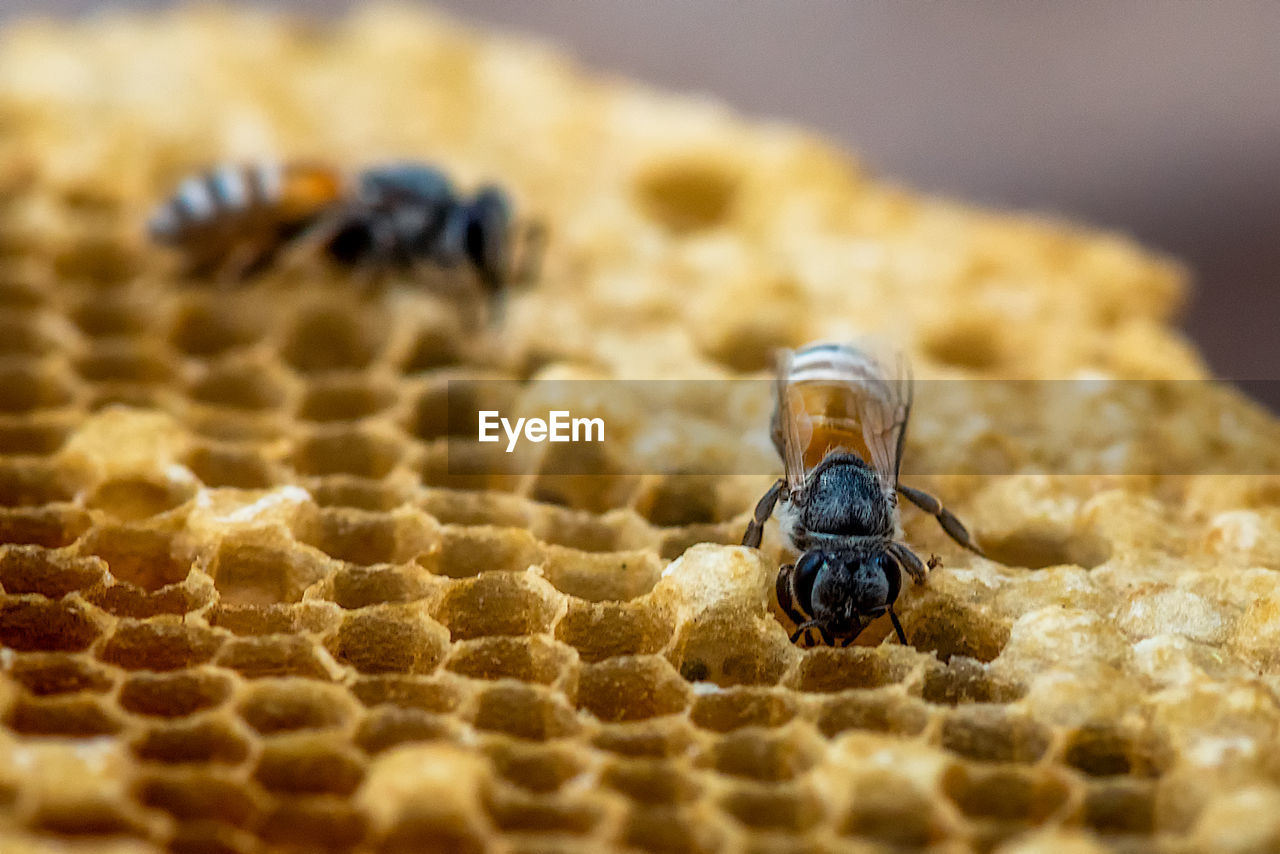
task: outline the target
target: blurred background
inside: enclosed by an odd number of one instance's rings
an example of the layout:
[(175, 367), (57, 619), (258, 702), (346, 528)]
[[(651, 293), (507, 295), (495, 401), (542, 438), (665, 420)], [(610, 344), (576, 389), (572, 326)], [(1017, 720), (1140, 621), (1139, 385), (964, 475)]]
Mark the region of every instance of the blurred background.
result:
[[(440, 0), (434, 5), (475, 23), (530, 34), (563, 47), (589, 67), (669, 88), (709, 93), (748, 113), (789, 119), (817, 129), (856, 152), (874, 170), (922, 190), (1002, 207), (1042, 211), (1121, 231), (1185, 261), (1196, 283), (1182, 322), (1219, 375), (1242, 381), (1253, 394), (1280, 409), (1278, 321), (1280, 317), (1280, 3), (1227, 0), (1204, 4), (1177, 0), (1081, 0), (1066, 5), (1003, 0), (923, 3), (763, 0)], [(81, 15), (116, 7), (156, 9), (171, 5), (163, 0), (0, 0), (0, 21), (30, 14)], [(257, 4), (332, 16), (352, 4), (343, 0), (262, 0)]]

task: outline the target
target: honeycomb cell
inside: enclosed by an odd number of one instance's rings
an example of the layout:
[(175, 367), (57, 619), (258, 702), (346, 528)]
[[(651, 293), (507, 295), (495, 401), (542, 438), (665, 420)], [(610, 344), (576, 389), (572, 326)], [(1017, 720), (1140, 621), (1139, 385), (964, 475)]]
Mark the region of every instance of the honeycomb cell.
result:
[(652, 552), (638, 550), (622, 552), (590, 553), (564, 547), (548, 546), (543, 570), (547, 578), (556, 588), (569, 595), (589, 602), (626, 601), (635, 599), (649, 592), (657, 582), (663, 568), (662, 563)]
[(82, 691), (100, 693), (110, 690), (114, 685), (114, 677), (110, 671), (88, 660), (70, 653), (36, 653), (14, 654), (6, 671), (11, 678), (33, 695), (39, 696), (74, 693)]
[(698, 475), (673, 475), (656, 479), (636, 497), (635, 510), (654, 525), (662, 527), (682, 527), (723, 521), (717, 509), (717, 494), (718, 478)]
[(806, 788), (793, 785), (783, 786), (736, 783), (717, 799), (720, 807), (739, 823), (754, 830), (770, 831), (788, 834), (801, 834), (812, 828), (825, 817), (822, 807), (814, 792)]
[(298, 416), (301, 420), (321, 423), (358, 421), (381, 411), (394, 404), (396, 396), (393, 386), (360, 375), (349, 378), (337, 378), (317, 380), (306, 388), (299, 406)]
[(251, 754), (252, 744), (246, 734), (232, 723), (220, 717), (204, 715), (177, 722), (155, 723), (146, 726), (132, 740), (133, 751), (140, 759), (165, 764), (195, 764), (214, 763), (234, 765), (244, 761)]
[(444, 714), (454, 711), (462, 704), (467, 696), (465, 688), (455, 680), (432, 678), (408, 675), (378, 675), (357, 678), (352, 687), (353, 695), (366, 706), (373, 707), (386, 704)]
[(363, 779), (363, 760), (360, 754), (345, 743), (325, 734), (299, 733), (275, 737), (266, 743), (253, 774), (254, 779), (267, 790), (287, 794), (330, 794), (343, 796), (351, 794)]
[(707, 816), (694, 808), (661, 806), (636, 806), (629, 813), (623, 833), (624, 844), (648, 851), (663, 852), (688, 852), (692, 854), (708, 854), (722, 849), (725, 837), (724, 831), (717, 825), (707, 821)]
[(808, 737), (805, 730), (793, 726), (778, 730), (769, 730), (752, 727), (739, 729), (719, 737), (715, 743), (710, 756), (712, 766), (722, 774), (763, 782), (779, 782), (791, 780), (804, 773), (815, 764), (819, 755), (819, 748), (812, 738)]
[(54, 256), (54, 271), (60, 278), (90, 282), (102, 286), (110, 286), (122, 284), (136, 277), (141, 268), (140, 259), (132, 249), (107, 235), (88, 237), (81, 237)]
[(262, 335), (261, 327), (252, 319), (254, 315), (239, 304), (230, 301), (213, 299), (203, 300), (194, 299), (178, 310), (168, 336), (169, 342), (181, 352), (193, 357), (213, 357), (253, 343)]
[(1008, 566), (1038, 569), (1064, 565), (1074, 565), (1089, 569), (1099, 566), (1111, 558), (1112, 545), (1100, 537), (1085, 532), (1077, 533), (1059, 529), (1035, 528), (1014, 531), (1005, 537), (985, 537), (982, 544), (985, 552), (992, 559)]
[(1156, 787), (1154, 781), (1128, 778), (1119, 778), (1112, 780), (1094, 782), (1089, 785), (1084, 796), (1084, 824), (1104, 835), (1119, 835), (1130, 834), (1144, 836), (1151, 834), (1155, 826)]
[(1121, 775), (1153, 777), (1162, 772), (1164, 764), (1163, 752), (1151, 737), (1129, 732), (1120, 727), (1106, 724), (1091, 724), (1072, 731), (1066, 739), (1062, 757), (1066, 764), (1092, 777), (1107, 777)]
[(84, 334), (93, 338), (108, 338), (143, 334), (153, 327), (154, 319), (146, 307), (139, 302), (119, 297), (102, 296), (89, 299), (74, 307), (71, 312), (71, 319)]
[(226, 640), (214, 661), (218, 666), (234, 670), (247, 679), (256, 679), (270, 677), (295, 676), (326, 681), (335, 677), (331, 666), (309, 638), (289, 635), (266, 635), (258, 637), (239, 637)]
[(930, 714), (927, 706), (914, 698), (906, 697), (890, 689), (874, 690), (853, 690), (831, 695), (819, 708), (817, 724), (824, 735), (831, 737), (848, 730), (860, 730), (912, 737), (921, 733), (929, 723)]
[(184, 458), (184, 463), (202, 483), (213, 488), (227, 487), (243, 489), (266, 489), (274, 483), (275, 479), (270, 466), (260, 453), (254, 450), (214, 444), (196, 443)]
[(527, 528), (531, 523), (532, 511), (529, 503), (516, 496), (492, 493), (482, 494), (454, 489), (428, 489), (421, 502), (422, 509), (442, 524), (451, 525), (479, 526), (486, 525), (505, 528)]
[(36, 357), (46, 355), (56, 348), (56, 343), (44, 330), (42, 313), (27, 313), (14, 310), (0, 318), (0, 357), (15, 356), (29, 356)]
[(448, 437), (463, 437), (473, 444), (476, 433), (476, 413), (483, 411), (510, 411), (516, 403), (519, 385), (500, 375), (476, 377), (468, 373), (435, 378), (421, 390), (415, 399), (405, 427), (416, 438), (426, 441)]
[(77, 374), (85, 381), (95, 383), (121, 383), (154, 384), (165, 383), (172, 378), (173, 372), (170, 361), (165, 358), (163, 353), (156, 353), (154, 349), (128, 342), (116, 341), (105, 341), (94, 345), (86, 354), (76, 359), (73, 364)]
[(548, 543), (584, 552), (616, 552), (627, 549), (619, 530), (596, 515), (568, 510), (548, 513), (535, 520), (532, 529), (535, 536)]
[(195, 496), (196, 486), (188, 481), (159, 480), (144, 478), (121, 478), (107, 481), (99, 485), (86, 499), (86, 506), (101, 510), (119, 521), (128, 522), (142, 521), (177, 508)]
[(643, 603), (626, 603), (604, 602), (592, 604), (571, 600), (567, 613), (556, 625), (556, 637), (577, 650), (583, 661), (596, 662), (619, 656), (645, 655), (661, 651), (671, 639), (674, 628), (669, 616), (648, 607)]
[(226, 605), (260, 606), (273, 604), (299, 602), (306, 588), (326, 575), (327, 568), (309, 555), (296, 550), (238, 540), (233, 536), (222, 542), (208, 570), (220, 595), (220, 601)]
[(947, 837), (947, 827), (932, 799), (909, 783), (895, 776), (878, 775), (873, 782), (858, 785), (849, 802), (849, 809), (841, 819), (840, 828), (842, 834), (886, 845), (908, 848), (921, 848), (941, 841)]
[(499, 528), (488, 526), (447, 526), (443, 531), (439, 542), (420, 559), (432, 573), (453, 578), (469, 578), (484, 572), (499, 571), (521, 572), (544, 561), (543, 553), (538, 543), (527, 531), (511, 528)]
[(70, 383), (51, 371), (35, 365), (9, 364), (0, 367), (0, 415), (20, 414), (66, 406), (75, 400), (75, 392)]
[(302, 678), (265, 678), (247, 685), (237, 698), (236, 709), (240, 717), (256, 732), (267, 735), (303, 730), (314, 730), (342, 727), (356, 714), (355, 705), (341, 688)]
[[(465, 439), (449, 438), (429, 442), (421, 459), (419, 476), (423, 485), (434, 489), (483, 493), (480, 504), (487, 504), (493, 494), (521, 491), (528, 476), (521, 472), (518, 460), (506, 454), (495, 445), (479, 445), (469, 437)], [(495, 518), (491, 508), (484, 508), (477, 516), (461, 515), (432, 502), (432, 512), (440, 521), (470, 524), (497, 522), (503, 517)], [(528, 515), (522, 508), (517, 517), (522, 520)]]
[(505, 734), (519, 738), (543, 741), (567, 737), (577, 733), (581, 725), (573, 710), (557, 694), (539, 686), (514, 683), (499, 683), (480, 692), (473, 725), (479, 730)]
[(511, 679), (542, 684), (553, 684), (575, 670), (577, 657), (570, 648), (540, 636), (527, 637), (487, 637), (458, 643), (454, 647), (445, 666), (449, 670), (460, 675), (480, 679)]
[(962, 707), (951, 712), (943, 721), (940, 738), (943, 747), (967, 758), (989, 762), (1036, 762), (1049, 747), (1050, 732), (1026, 717), (1009, 713), (1002, 707), (982, 704)]
[(681, 717), (666, 717), (635, 722), (626, 722), (603, 725), (592, 739), (593, 745), (600, 749), (624, 757), (657, 759), (685, 756), (696, 742), (695, 730)]
[(299, 523), (295, 534), (299, 540), (317, 548), (332, 558), (364, 566), (385, 563), (396, 563), (409, 560), (428, 546), (432, 538), (424, 520), (413, 516), (394, 516), (347, 509), (321, 508)]
[(135, 785), (134, 795), (145, 806), (163, 811), (183, 822), (211, 821), (238, 827), (252, 827), (260, 816), (263, 806), (263, 798), (236, 776), (216, 769), (210, 771), (189, 768), (149, 770)]
[(181, 623), (124, 619), (119, 622), (98, 653), (101, 660), (129, 669), (161, 671), (170, 671), (192, 667), (210, 660), (224, 639), (219, 633), (193, 623)]
[(50, 601), (41, 597), (19, 597), (5, 596), (0, 601), (0, 644), (17, 651), (77, 651), (85, 649), (98, 637), (102, 630), (99, 624), (82, 605), (70, 600)]
[(146, 591), (155, 591), (167, 585), (179, 583), (186, 579), (191, 568), (192, 560), (185, 547), (168, 533), (144, 528), (121, 526), (105, 526), (94, 529), (80, 548), (106, 562), (109, 572), (116, 580), (133, 585)]
[(339, 630), (329, 643), (331, 652), (338, 661), (352, 666), (362, 673), (428, 673), (436, 668), (445, 656), (449, 640), (448, 630), (424, 614), (422, 609), (413, 605), (398, 606), (372, 606), (344, 616)]
[(645, 758), (611, 760), (601, 772), (601, 782), (638, 803), (673, 806), (694, 801), (702, 794), (704, 788), (691, 771), (661, 760)]
[(202, 577), (197, 577), (192, 581), (163, 587), (152, 593), (127, 582), (103, 583), (84, 591), (85, 600), (112, 616), (143, 619), (163, 615), (183, 615), (200, 609), (211, 603), (217, 594)]
[(108, 735), (118, 732), (122, 725), (119, 717), (103, 699), (93, 696), (70, 695), (47, 697), (20, 697), (8, 710), (5, 716), (5, 723), (11, 731), (22, 735), (90, 738)]
[(397, 485), (370, 478), (348, 475), (333, 475), (317, 479), (308, 489), (319, 507), (349, 508), (377, 512), (389, 511), (406, 502), (408, 496), (405, 490)]
[(610, 658), (602, 662), (583, 666), (579, 679), (578, 706), (603, 721), (623, 721), (644, 719), (683, 712), (689, 704), (690, 691), (686, 683), (664, 658), (657, 656)]
[(269, 810), (258, 829), (258, 836), (267, 843), (295, 850), (348, 850), (359, 844), (367, 832), (367, 819), (358, 809), (352, 806), (343, 798), (332, 796), (290, 797), (279, 802)]
[(910, 643), (920, 652), (934, 652), (941, 661), (946, 662), (957, 655), (987, 663), (995, 659), (1003, 649), (1009, 638), (1009, 626), (974, 608), (950, 598), (930, 597), (912, 609), (910, 616), (903, 620)]
[(1052, 774), (1009, 766), (988, 768), (954, 765), (942, 777), (942, 791), (966, 816), (976, 819), (989, 819), (1005, 821), (1022, 821), (1035, 824), (1044, 822), (1067, 803), (1070, 791), (1065, 782)]
[(459, 581), (448, 590), (435, 617), (447, 627), (455, 640), (500, 635), (526, 635), (549, 632), (563, 608), (562, 597), (543, 581), (522, 574), (494, 572)]
[(605, 815), (605, 807), (589, 796), (579, 794), (572, 796), (534, 794), (517, 790), (499, 790), (495, 788), (487, 798), (486, 808), (495, 827), (504, 832), (524, 834), (543, 833), (553, 834), (584, 835), (595, 829)]
[(396, 440), (343, 427), (313, 435), (300, 443), (289, 460), (298, 473), (318, 476), (346, 474), (373, 479), (386, 477), (399, 460), (404, 448)]
[(718, 154), (692, 153), (653, 161), (635, 176), (632, 189), (634, 203), (649, 218), (674, 234), (681, 235), (722, 225), (730, 215), (741, 181), (741, 175)]
[(73, 544), (89, 527), (91, 519), (87, 513), (77, 508), (61, 506), (32, 508), (0, 508), (0, 541), (17, 546), (26, 545), (55, 549)]
[(397, 566), (370, 566), (346, 565), (332, 575), (331, 599), (341, 607), (352, 610), (374, 605), (400, 603), (421, 599), (428, 594), (430, 587), (423, 571), (414, 564)]
[(485, 746), (485, 751), (496, 772), (507, 782), (532, 792), (545, 793), (554, 791), (587, 769), (584, 760), (574, 745), (540, 744), (498, 738)]
[(945, 663), (926, 663), (921, 684), (921, 697), (929, 703), (953, 706), (965, 703), (998, 703), (1013, 702), (1021, 698), (1024, 692), (1022, 688), (990, 673), (985, 665), (972, 659), (956, 655)]
[(275, 409), (281, 406), (286, 398), (286, 388), (259, 365), (246, 364), (219, 367), (212, 370), (189, 387), (188, 394), (192, 400), (210, 406), (235, 410), (258, 411)]
[(784, 725), (796, 715), (797, 703), (781, 691), (749, 687), (736, 687), (695, 696), (690, 715), (691, 720), (700, 727), (715, 732), (728, 732), (744, 727), (774, 728)]
[(118, 700), (122, 709), (135, 714), (168, 718), (183, 717), (222, 705), (231, 697), (234, 683), (227, 675), (216, 670), (205, 668), (175, 673), (158, 674), (138, 673), (129, 675), (121, 686)]
[(417, 332), (400, 366), (401, 370), (406, 374), (417, 374), (449, 368), (463, 363), (465, 356), (462, 344), (462, 332), (455, 323), (448, 322), (444, 317), (437, 322), (425, 326)]
[(48, 456), (58, 451), (65, 442), (70, 429), (69, 424), (62, 420), (45, 419), (41, 420), (9, 416), (0, 418), (0, 454), (15, 455)]
[(14, 546), (0, 547), (0, 585), (9, 595), (38, 594), (52, 599), (93, 586), (102, 580), (105, 569), (104, 563), (91, 557), (76, 557), (64, 552), (57, 552), (36, 546)]
[(215, 605), (206, 612), (206, 618), (211, 626), (225, 629), (237, 635), (246, 636), (322, 632), (331, 629), (338, 621), (336, 610), (324, 603), (311, 601), (297, 605), (279, 604), (257, 605)]
[(455, 740), (459, 738), (457, 724), (445, 714), (435, 713), (419, 708), (390, 705), (384, 705), (370, 711), (361, 723), (355, 735), (355, 744), (368, 754), (376, 754), (403, 744)]
[(797, 689), (806, 692), (835, 692), (853, 688), (869, 689), (902, 682), (917, 662), (907, 649), (882, 647), (868, 648), (855, 646), (846, 648), (818, 647), (807, 650), (793, 678)]
[(318, 374), (331, 371), (364, 368), (373, 360), (378, 351), (381, 337), (377, 331), (382, 325), (363, 321), (364, 312), (342, 310), (337, 307), (312, 306), (302, 310), (294, 320), (284, 339), (281, 354), (286, 363), (302, 374)]

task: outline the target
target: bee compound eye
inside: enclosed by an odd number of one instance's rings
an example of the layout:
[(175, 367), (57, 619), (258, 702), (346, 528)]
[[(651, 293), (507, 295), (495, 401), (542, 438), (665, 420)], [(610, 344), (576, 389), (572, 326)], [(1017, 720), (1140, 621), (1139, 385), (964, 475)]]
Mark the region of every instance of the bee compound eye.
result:
[(802, 606), (808, 609), (811, 601), (811, 595), (819, 574), (827, 562), (825, 554), (819, 551), (810, 551), (805, 553), (795, 565), (794, 576), (794, 585), (796, 597)]

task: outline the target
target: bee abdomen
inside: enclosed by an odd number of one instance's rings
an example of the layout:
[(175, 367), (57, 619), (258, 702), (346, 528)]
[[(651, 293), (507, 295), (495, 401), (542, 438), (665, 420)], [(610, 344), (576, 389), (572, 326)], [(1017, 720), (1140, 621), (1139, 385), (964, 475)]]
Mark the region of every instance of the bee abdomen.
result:
[(234, 221), (263, 207), (277, 204), (281, 198), (282, 170), (278, 164), (263, 163), (248, 165), (225, 164), (207, 172), (186, 178), (171, 197), (154, 212), (148, 223), (148, 229), (153, 239), (165, 243), (182, 243), (196, 233)]

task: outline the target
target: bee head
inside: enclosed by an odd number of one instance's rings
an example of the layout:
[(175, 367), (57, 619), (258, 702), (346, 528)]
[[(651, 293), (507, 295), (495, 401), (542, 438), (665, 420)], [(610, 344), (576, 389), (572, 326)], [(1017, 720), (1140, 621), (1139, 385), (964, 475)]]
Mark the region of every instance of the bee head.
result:
[(794, 598), (806, 612), (818, 618), (834, 619), (838, 622), (855, 623), (858, 616), (878, 615), (896, 600), (901, 582), (899, 566), (885, 549), (877, 545), (872, 548), (834, 551), (815, 549), (805, 552), (795, 565), (793, 582)]

